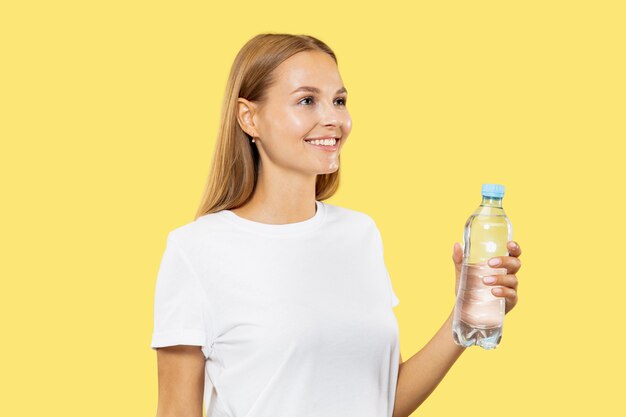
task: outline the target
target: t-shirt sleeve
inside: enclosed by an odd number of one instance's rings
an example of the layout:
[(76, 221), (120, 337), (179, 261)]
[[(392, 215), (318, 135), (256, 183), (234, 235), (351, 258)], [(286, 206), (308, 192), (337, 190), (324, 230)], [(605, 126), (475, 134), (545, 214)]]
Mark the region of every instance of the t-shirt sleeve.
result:
[(170, 232), (167, 239), (167, 244), (161, 260), (156, 282), (154, 301), (154, 326), (151, 344), (151, 348), (179, 345), (185, 345), (202, 346), (206, 357), (207, 356), (210, 337), (210, 329), (206, 326), (209, 322), (208, 315), (208, 298), (189, 260)]
[(392, 303), (392, 308), (397, 306), (400, 302), (400, 301), (395, 292), (393, 289), (390, 277), (389, 278), (389, 274), (387, 271), (387, 276), (389, 281), (389, 285), (391, 289)]
[(391, 306), (392, 308), (397, 306), (400, 302), (400, 301), (395, 292), (393, 288), (390, 276), (384, 261), (384, 248), (381, 234), (374, 220), (370, 217), (369, 217), (374, 226), (377, 243), (379, 250), (379, 255), (383, 264), (383, 267), (385, 271), (385, 274), (388, 286), (390, 290)]

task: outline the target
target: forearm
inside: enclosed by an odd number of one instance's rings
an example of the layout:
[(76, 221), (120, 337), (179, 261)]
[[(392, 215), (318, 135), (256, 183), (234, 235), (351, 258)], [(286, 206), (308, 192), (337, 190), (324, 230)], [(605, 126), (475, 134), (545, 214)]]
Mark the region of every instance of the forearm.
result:
[(398, 377), (393, 417), (407, 417), (422, 404), (427, 397), (431, 394), (455, 362), (466, 349), (455, 344), (452, 337), (452, 326), (453, 314), (451, 313), (447, 320), (428, 343), (417, 353), (401, 364)]

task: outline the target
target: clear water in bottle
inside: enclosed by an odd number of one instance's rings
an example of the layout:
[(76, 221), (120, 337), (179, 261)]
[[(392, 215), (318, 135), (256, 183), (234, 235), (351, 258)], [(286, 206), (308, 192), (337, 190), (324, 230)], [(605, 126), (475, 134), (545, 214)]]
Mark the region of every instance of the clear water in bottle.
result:
[(466, 347), (474, 345), (487, 349), (495, 349), (501, 340), (505, 309), (505, 298), (492, 295), (491, 290), (496, 287), (482, 283), (483, 277), (491, 275), (507, 274), (506, 268), (492, 268), (486, 264), (491, 257), (508, 256), (507, 242), (512, 240), (512, 226), (502, 207), (502, 201), (504, 194), (504, 186), (499, 184), (482, 184), (482, 202), (466, 222), (464, 232), (464, 254), (453, 319), (453, 338), (456, 344)]

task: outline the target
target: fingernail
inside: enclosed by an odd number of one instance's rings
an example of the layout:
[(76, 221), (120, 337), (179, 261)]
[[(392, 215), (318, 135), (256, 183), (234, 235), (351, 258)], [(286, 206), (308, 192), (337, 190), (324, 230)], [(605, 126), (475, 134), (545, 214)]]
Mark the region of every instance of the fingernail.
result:
[(492, 276), (488, 276), (483, 278), (484, 283), (489, 284), (496, 282), (496, 278)]
[(493, 290), (495, 294), (502, 294), (503, 292), (503, 290), (502, 289), (498, 287), (499, 288), (494, 288)]
[(511, 243), (511, 248), (513, 249), (517, 249), (518, 247), (518, 245), (514, 242)]
[(497, 258), (493, 258), (489, 260), (488, 263), (491, 266), (496, 266), (500, 264), (500, 259)]

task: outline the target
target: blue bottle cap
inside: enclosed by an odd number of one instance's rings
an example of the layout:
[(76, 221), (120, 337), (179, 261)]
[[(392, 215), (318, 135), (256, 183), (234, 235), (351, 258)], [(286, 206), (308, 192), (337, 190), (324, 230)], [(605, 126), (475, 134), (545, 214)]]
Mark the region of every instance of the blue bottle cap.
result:
[(498, 184), (482, 184), (482, 196), (496, 198), (503, 198), (505, 189), (504, 185)]

